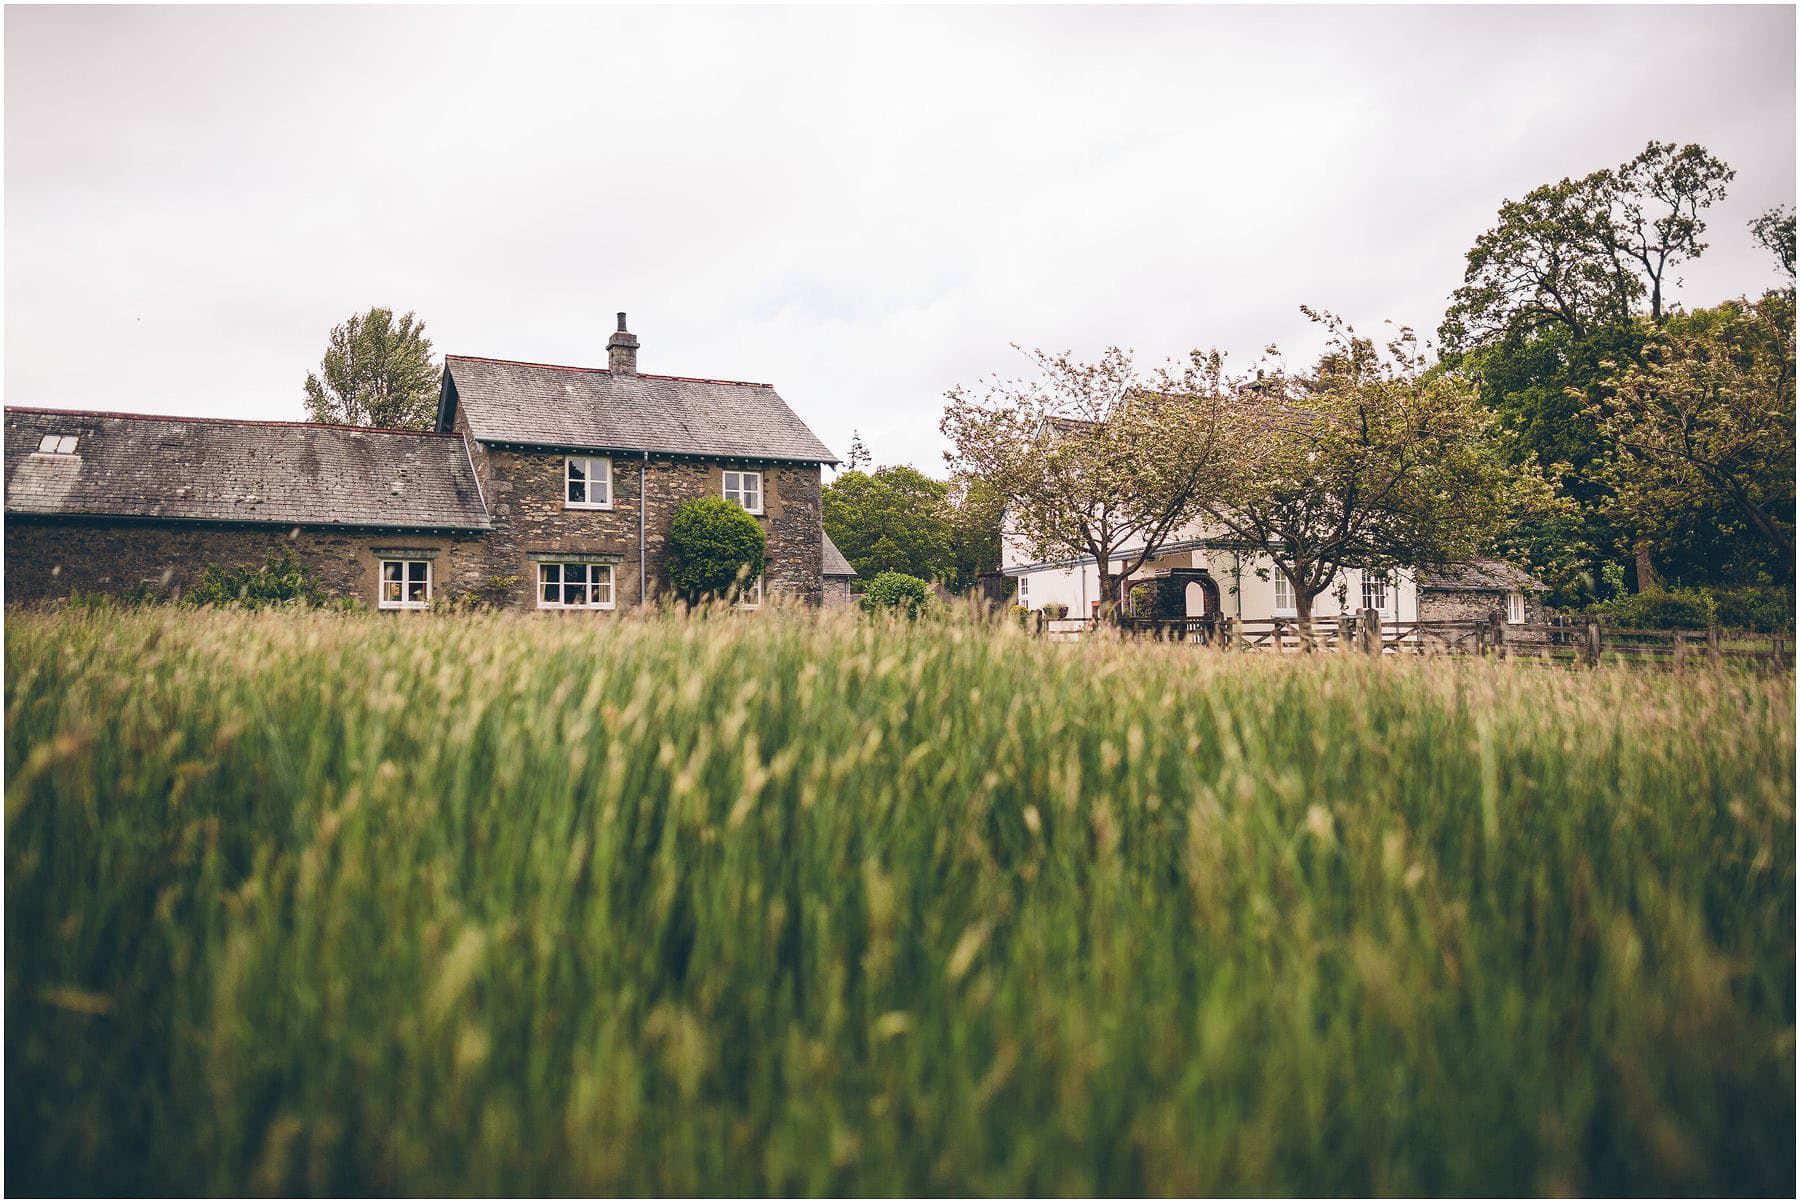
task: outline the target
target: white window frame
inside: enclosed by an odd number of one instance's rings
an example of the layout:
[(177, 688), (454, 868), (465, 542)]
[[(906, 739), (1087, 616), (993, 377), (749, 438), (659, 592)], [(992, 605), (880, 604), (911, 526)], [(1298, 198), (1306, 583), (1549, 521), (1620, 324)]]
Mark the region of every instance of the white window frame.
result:
[[(764, 511), (763, 473), (759, 471), (741, 470), (723, 470), (722, 475), (722, 496), (726, 499), (736, 502), (752, 514), (761, 515)], [(756, 505), (750, 505), (745, 501), (745, 497), (752, 497)], [(747, 488), (746, 484), (754, 478), (754, 489)]]
[(1525, 601), (1523, 592), (1519, 590), (1511, 590), (1506, 594), (1507, 614), (1507, 622), (1514, 625), (1523, 624), (1525, 620)]
[(50, 434), (41, 437), (37, 453), (72, 455), (77, 450), (79, 436)]
[(1270, 573), (1274, 592), (1273, 613), (1277, 616), (1288, 616), (1298, 614), (1293, 591), (1292, 583), (1278, 567)]
[[(616, 576), (613, 564), (578, 561), (538, 561), (535, 588), (537, 608), (548, 610), (612, 610), (616, 608)], [(585, 589), (586, 601), (566, 602), (566, 590), (573, 585)], [(579, 583), (568, 581), (569, 569), (581, 569), (583, 579)], [(558, 600), (550, 601), (545, 598), (545, 588), (556, 588)], [(555, 582), (547, 580), (551, 569), (555, 570)], [(603, 584), (606, 599), (597, 600)], [(604, 582), (597, 578), (600, 571), (604, 571)]]
[(759, 574), (743, 591), (736, 602), (737, 608), (752, 610), (760, 608), (763, 601), (763, 576)]
[[(1373, 572), (1365, 570), (1363, 576), (1361, 594), (1364, 609), (1373, 609), (1379, 612), (1389, 610), (1390, 587), (1393, 583), (1385, 572)], [(1374, 601), (1371, 602), (1371, 590), (1374, 590)]]
[[(427, 559), (411, 559), (384, 557), (379, 562), (378, 585), (378, 610), (423, 610), (429, 607), (432, 591), (432, 562)], [(415, 566), (423, 569), (424, 596), (422, 600), (412, 600), (407, 597), (409, 590), (408, 586), (415, 583), (411, 571)], [(401, 575), (397, 580), (389, 580), (388, 569), (390, 565), (400, 565)], [(398, 598), (389, 599), (388, 594), (388, 584), (398, 584), (400, 588)]]
[(1030, 608), (1029, 575), (1022, 575), (1018, 578), (1017, 587), (1017, 605), (1023, 608)]
[[(567, 456), (565, 460), (564, 481), (564, 505), (565, 509), (608, 510), (613, 509), (612, 476), (612, 464), (609, 457)], [(576, 464), (586, 465), (583, 469), (585, 476), (582, 483), (587, 500), (577, 501), (570, 499), (575, 482), (574, 473)], [(605, 500), (598, 502), (592, 500), (597, 479), (594, 470), (594, 465), (603, 465)]]

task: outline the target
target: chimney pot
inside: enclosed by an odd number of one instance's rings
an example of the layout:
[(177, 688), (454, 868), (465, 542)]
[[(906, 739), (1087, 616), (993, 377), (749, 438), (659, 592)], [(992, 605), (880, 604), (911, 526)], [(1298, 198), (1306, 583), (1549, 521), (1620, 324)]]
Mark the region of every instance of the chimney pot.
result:
[(638, 339), (626, 330), (626, 313), (622, 311), (618, 313), (618, 330), (611, 335), (607, 344), (609, 371), (614, 374), (635, 376), (637, 372), (636, 356), (639, 345)]

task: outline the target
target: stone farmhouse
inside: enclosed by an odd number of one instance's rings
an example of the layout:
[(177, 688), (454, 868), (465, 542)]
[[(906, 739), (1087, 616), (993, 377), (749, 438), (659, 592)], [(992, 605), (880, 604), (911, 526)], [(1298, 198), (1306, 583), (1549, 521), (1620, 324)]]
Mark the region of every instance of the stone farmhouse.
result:
[(738, 502), (762, 524), (768, 539), (765, 574), (743, 601), (752, 608), (777, 593), (811, 604), (847, 600), (851, 569), (821, 529), (821, 469), (837, 459), (768, 384), (643, 374), (636, 369), (639, 344), (620, 313), (604, 369), (446, 355), (435, 432), (411, 432), (302, 423), (167, 417), (7, 407), (5, 414), (5, 597), (8, 602), (53, 599), (79, 592), (180, 591), (209, 564), (260, 563), (272, 547), (290, 547), (330, 589), (384, 610), (422, 610), (438, 599), (468, 597), (516, 609), (608, 611), (653, 603), (667, 591), (667, 539), (671, 512), (689, 498), (712, 495)]

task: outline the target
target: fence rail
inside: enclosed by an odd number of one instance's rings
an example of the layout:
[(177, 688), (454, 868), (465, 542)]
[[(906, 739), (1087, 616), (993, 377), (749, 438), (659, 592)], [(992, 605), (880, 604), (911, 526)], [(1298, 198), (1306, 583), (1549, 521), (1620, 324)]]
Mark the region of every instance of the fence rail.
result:
[(1794, 665), (1794, 636), (1718, 628), (1663, 630), (1607, 627), (1596, 622), (1510, 623), (1490, 620), (1400, 621), (1381, 619), (1374, 610), (1358, 614), (1302, 621), (1292, 618), (1244, 620), (1223, 616), (1167, 618), (1125, 617), (1115, 628), (1091, 619), (1044, 620), (1039, 627), (1052, 640), (1073, 641), (1101, 629), (1131, 637), (1182, 642), (1233, 652), (1314, 653), (1359, 652), (1372, 655), (1484, 655), (1537, 662), (1583, 665), (1632, 664), (1671, 668), (1726, 663), (1791, 669)]

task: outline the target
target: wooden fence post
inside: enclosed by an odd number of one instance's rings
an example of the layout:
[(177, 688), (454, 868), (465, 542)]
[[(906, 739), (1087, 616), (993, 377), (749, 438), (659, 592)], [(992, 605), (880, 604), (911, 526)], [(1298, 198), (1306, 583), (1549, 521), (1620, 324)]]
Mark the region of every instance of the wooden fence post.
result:
[(1339, 653), (1351, 653), (1354, 649), (1354, 621), (1348, 613), (1340, 613), (1337, 617), (1337, 629), (1338, 649)]
[(1687, 645), (1686, 632), (1678, 628), (1674, 633), (1673, 653), (1674, 667), (1678, 672), (1684, 669), (1687, 656)]
[(1372, 608), (1366, 608), (1361, 611), (1361, 635), (1362, 649), (1366, 654), (1376, 656), (1380, 655), (1382, 647), (1380, 620), (1379, 612)]
[(1501, 615), (1495, 613), (1490, 620), (1490, 628), (1492, 647), (1497, 658), (1504, 661), (1507, 657), (1506, 636), (1506, 625)]
[(1583, 661), (1589, 667), (1597, 667), (1599, 662), (1602, 644), (1601, 639), (1601, 628), (1597, 621), (1589, 620), (1586, 625), (1583, 649)]
[(1710, 665), (1716, 667), (1721, 662), (1720, 629), (1716, 624), (1709, 624), (1706, 634), (1707, 650), (1707, 658)]

